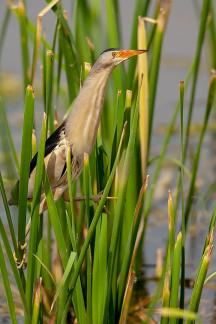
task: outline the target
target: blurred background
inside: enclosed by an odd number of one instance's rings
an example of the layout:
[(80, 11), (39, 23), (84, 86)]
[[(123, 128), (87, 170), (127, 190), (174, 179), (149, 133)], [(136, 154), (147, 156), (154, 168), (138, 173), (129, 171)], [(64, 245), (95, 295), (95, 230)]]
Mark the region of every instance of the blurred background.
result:
[[(154, 129), (152, 141), (152, 155), (157, 155), (160, 151), (166, 127), (170, 119), (179, 96), (179, 81), (185, 79), (186, 73), (192, 61), (195, 51), (198, 32), (199, 18), (201, 1), (187, 0), (174, 0), (164, 39), (155, 110)], [(167, 193), (169, 188), (174, 190), (175, 174), (173, 166), (169, 159), (174, 156), (179, 156), (179, 129), (177, 128), (172, 138), (164, 168), (160, 175), (155, 194), (154, 204), (150, 219), (143, 250), (143, 276), (137, 279), (137, 287), (151, 292), (154, 286), (156, 254), (160, 253), (160, 247), (165, 245), (167, 234)], [(213, 208), (215, 197), (215, 155), (216, 151), (215, 138), (215, 121), (213, 117), (206, 137), (201, 156), (198, 180), (199, 196), (195, 204), (187, 247), (187, 277), (189, 281), (194, 275), (200, 255), (209, 221), (209, 216)], [(3, 95), (8, 119), (17, 152), (20, 152), (23, 117), (23, 105), (21, 53), (18, 23), (16, 17), (12, 15), (2, 50), (0, 62), (0, 90)], [(197, 145), (198, 132), (203, 116), (206, 101), (208, 85), (210, 60), (208, 53), (209, 45), (207, 41), (202, 54), (199, 77), (197, 87), (190, 144), (190, 159), (192, 159)], [(122, 36), (122, 44), (113, 44), (113, 47), (129, 48), (133, 17), (133, 0), (119, 0)], [(204, 289), (200, 312), (204, 323), (216, 323), (216, 283), (214, 279), (209, 286)], [(49, 12), (42, 20), (43, 32), (51, 42), (56, 18), (53, 12)], [(37, 14), (44, 6), (44, 0), (27, 0), (28, 17), (36, 24)], [(42, 102), (40, 96), (40, 69), (38, 65), (36, 87), (36, 110), (42, 111)], [(2, 171), (7, 173), (7, 159), (2, 149), (4, 143), (0, 139), (0, 166)], [(63, 5), (68, 13), (69, 21), (73, 11), (73, 1), (63, 0)], [(108, 47), (106, 37), (96, 50), (97, 56)], [(104, 14), (103, 18), (104, 1), (101, 0), (102, 16), (104, 31), (109, 28)], [(0, 1), (0, 23), (2, 22), (5, 10), (5, 2)], [(215, 271), (216, 261), (216, 254), (214, 250), (210, 272)], [(65, 109), (62, 101), (57, 108), (61, 117), (63, 116)], [(0, 201), (0, 212), (4, 215), (2, 204)], [(188, 106), (188, 96), (186, 93), (185, 106)], [(153, 8), (157, 0), (152, 0)], [(149, 172), (151, 180), (151, 166)]]

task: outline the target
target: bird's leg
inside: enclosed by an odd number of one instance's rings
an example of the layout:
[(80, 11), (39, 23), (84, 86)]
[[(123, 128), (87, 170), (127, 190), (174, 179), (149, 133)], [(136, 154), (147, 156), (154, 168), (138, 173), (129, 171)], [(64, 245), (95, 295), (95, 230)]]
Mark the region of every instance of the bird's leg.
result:
[(14, 251), (13, 255), (17, 268), (20, 269), (22, 268), (25, 269), (27, 265), (26, 258), (26, 251), (27, 243), (25, 242), (24, 244), (19, 246), (22, 251), (23, 249), (23, 256), (21, 261), (19, 260), (18, 259), (15, 253)]
[[(98, 203), (102, 197), (103, 193), (103, 191), (102, 191), (97, 194), (98, 195), (93, 195), (89, 197), (89, 200), (91, 200), (96, 203)], [(79, 195), (75, 197), (72, 199), (75, 201), (83, 201), (87, 199), (87, 197), (82, 195)], [(70, 201), (68, 190), (66, 191), (65, 191), (63, 196), (65, 201), (68, 202)], [(112, 200), (117, 199), (117, 197), (113, 197), (109, 196), (108, 195), (107, 200)]]
[[(64, 200), (67, 202), (71, 201), (70, 200), (68, 191), (66, 186), (61, 186), (63, 187), (58, 187), (53, 190), (53, 195), (54, 201), (56, 201), (63, 195)], [(47, 210), (47, 203), (45, 194), (42, 194), (41, 199), (39, 213), (40, 214)], [(88, 198), (97, 204), (100, 200), (103, 194), (103, 190), (96, 195), (93, 195)], [(84, 196), (80, 195), (73, 198), (75, 202), (76, 201), (83, 201), (87, 199), (86, 196)], [(31, 224), (31, 218), (26, 226), (26, 231), (25, 235), (27, 239), (27, 237), (29, 233)], [(112, 200), (117, 199), (117, 197), (113, 197), (109, 196), (108, 195), (107, 200)]]

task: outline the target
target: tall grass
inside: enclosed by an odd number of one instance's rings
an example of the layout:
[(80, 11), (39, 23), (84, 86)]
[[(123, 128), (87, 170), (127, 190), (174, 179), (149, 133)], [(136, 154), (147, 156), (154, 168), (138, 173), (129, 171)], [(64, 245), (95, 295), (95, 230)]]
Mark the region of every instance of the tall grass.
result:
[[(11, 15), (15, 15), (20, 31), (21, 58), (24, 100), (24, 112), (21, 153), (17, 153), (7, 115), (7, 103), (0, 92), (0, 122), (4, 127), (1, 133), (3, 154), (8, 155), (7, 166), (0, 174), (0, 188), (6, 219), (0, 218), (0, 270), (11, 321), (17, 324), (16, 301), (12, 293), (11, 275), (14, 280), (22, 305), (24, 323), (68, 322), (91, 323), (126, 323), (133, 295), (135, 278), (139, 275), (142, 262), (142, 252), (155, 195), (155, 191), (175, 126), (180, 119), (180, 132), (178, 166), (176, 170), (176, 194), (168, 192), (168, 203), (167, 240), (161, 275), (143, 317), (144, 323), (150, 323), (155, 316), (162, 323), (181, 323), (185, 319), (188, 324), (199, 319), (199, 305), (213, 248), (213, 234), (216, 217), (216, 209), (213, 211), (197, 270), (196, 280), (187, 306), (185, 302), (185, 252), (194, 195), (203, 145), (215, 99), (216, 75), (214, 70), (209, 77), (209, 87), (202, 124), (189, 182), (189, 191), (185, 192), (188, 182), (184, 174), (189, 150), (190, 131), (202, 52), (207, 30), (211, 46), (215, 42), (214, 3), (210, 0), (203, 0), (200, 14), (197, 44), (192, 64), (180, 86), (180, 96), (167, 127), (158, 157), (152, 157), (152, 140), (154, 129), (155, 108), (164, 38), (169, 17), (172, 12), (172, 1), (160, 0), (153, 9), (148, 1), (136, 1), (131, 39), (132, 48), (148, 48), (148, 53), (140, 56), (137, 65), (135, 59), (129, 62), (128, 69), (121, 67), (114, 72), (109, 87), (95, 147), (91, 155), (85, 157), (83, 172), (77, 182), (73, 183), (71, 177), (71, 155), (67, 155), (68, 182), (69, 186), (68, 199), (55, 202), (44, 166), (45, 141), (49, 133), (53, 132), (58, 122), (57, 105), (64, 101), (68, 109), (76, 96), (83, 81), (98, 54), (96, 47), (100, 50), (105, 38), (107, 47), (121, 47), (121, 34), (120, 13), (122, 9), (118, 1), (104, 1), (105, 25), (101, 16), (101, 1), (74, 1), (72, 19), (59, 0), (47, 1), (39, 14), (35, 25), (29, 18), (27, 2), (20, 0), (16, 6), (9, 0), (4, 7), (4, 18), (0, 27), (0, 60), (3, 50)], [(17, 172), (20, 181), (14, 196), (18, 201), (18, 221), (16, 222), (14, 209), (10, 209), (6, 196), (10, 171)], [(38, 153), (35, 183), (32, 202), (27, 201), (29, 166), (36, 145)], [(51, 45), (43, 34), (43, 21), (52, 9), (56, 25), (52, 27), (53, 39)], [(44, 114), (39, 126), (36, 119), (39, 97), (33, 90), (38, 77), (41, 81), (42, 99), (44, 106)], [(48, 211), (39, 216), (40, 195), (43, 187), (46, 196)], [(188, 91), (190, 96), (189, 109), (184, 101), (184, 93)], [(27, 239), (25, 231), (28, 220), (32, 221)], [(211, 49), (211, 64), (210, 69), (214, 67), (215, 57)], [(42, 73), (39, 78), (37, 71), (40, 63)], [(150, 164), (153, 171), (149, 180), (148, 175)], [(177, 213), (180, 199), (181, 217)], [(64, 87), (62, 79), (66, 82), (67, 92)], [(187, 116), (186, 126), (183, 117)], [(105, 34), (98, 32), (105, 29)]]

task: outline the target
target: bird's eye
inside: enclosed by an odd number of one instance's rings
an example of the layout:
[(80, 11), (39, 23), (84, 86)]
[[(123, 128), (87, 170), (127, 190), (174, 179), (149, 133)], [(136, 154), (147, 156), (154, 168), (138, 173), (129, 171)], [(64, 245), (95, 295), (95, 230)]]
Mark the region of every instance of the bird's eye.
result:
[(114, 58), (118, 58), (120, 56), (119, 52), (112, 52), (112, 57)]

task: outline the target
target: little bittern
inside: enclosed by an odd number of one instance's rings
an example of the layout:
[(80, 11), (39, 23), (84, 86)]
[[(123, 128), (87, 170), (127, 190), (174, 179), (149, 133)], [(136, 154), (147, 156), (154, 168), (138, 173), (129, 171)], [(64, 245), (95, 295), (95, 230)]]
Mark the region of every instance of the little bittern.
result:
[[(76, 180), (81, 172), (83, 165), (84, 153), (90, 154), (95, 142), (100, 120), (101, 113), (103, 106), (105, 90), (108, 79), (112, 71), (116, 66), (129, 58), (146, 52), (146, 50), (124, 50), (112, 48), (104, 51), (99, 57), (93, 66), (80, 91), (73, 104), (71, 111), (67, 117), (62, 123), (47, 140), (45, 146), (45, 156), (44, 158), (46, 171), (48, 176), (54, 199), (55, 200), (59, 199), (67, 189), (67, 169), (66, 165), (67, 149), (68, 147), (71, 153), (72, 169), (72, 179)], [(30, 165), (30, 172), (28, 188), (28, 200), (32, 199), (35, 180), (35, 176), (37, 159), (37, 153), (33, 158)], [(41, 195), (40, 214), (47, 208), (46, 203), (46, 198), (44, 193)]]

